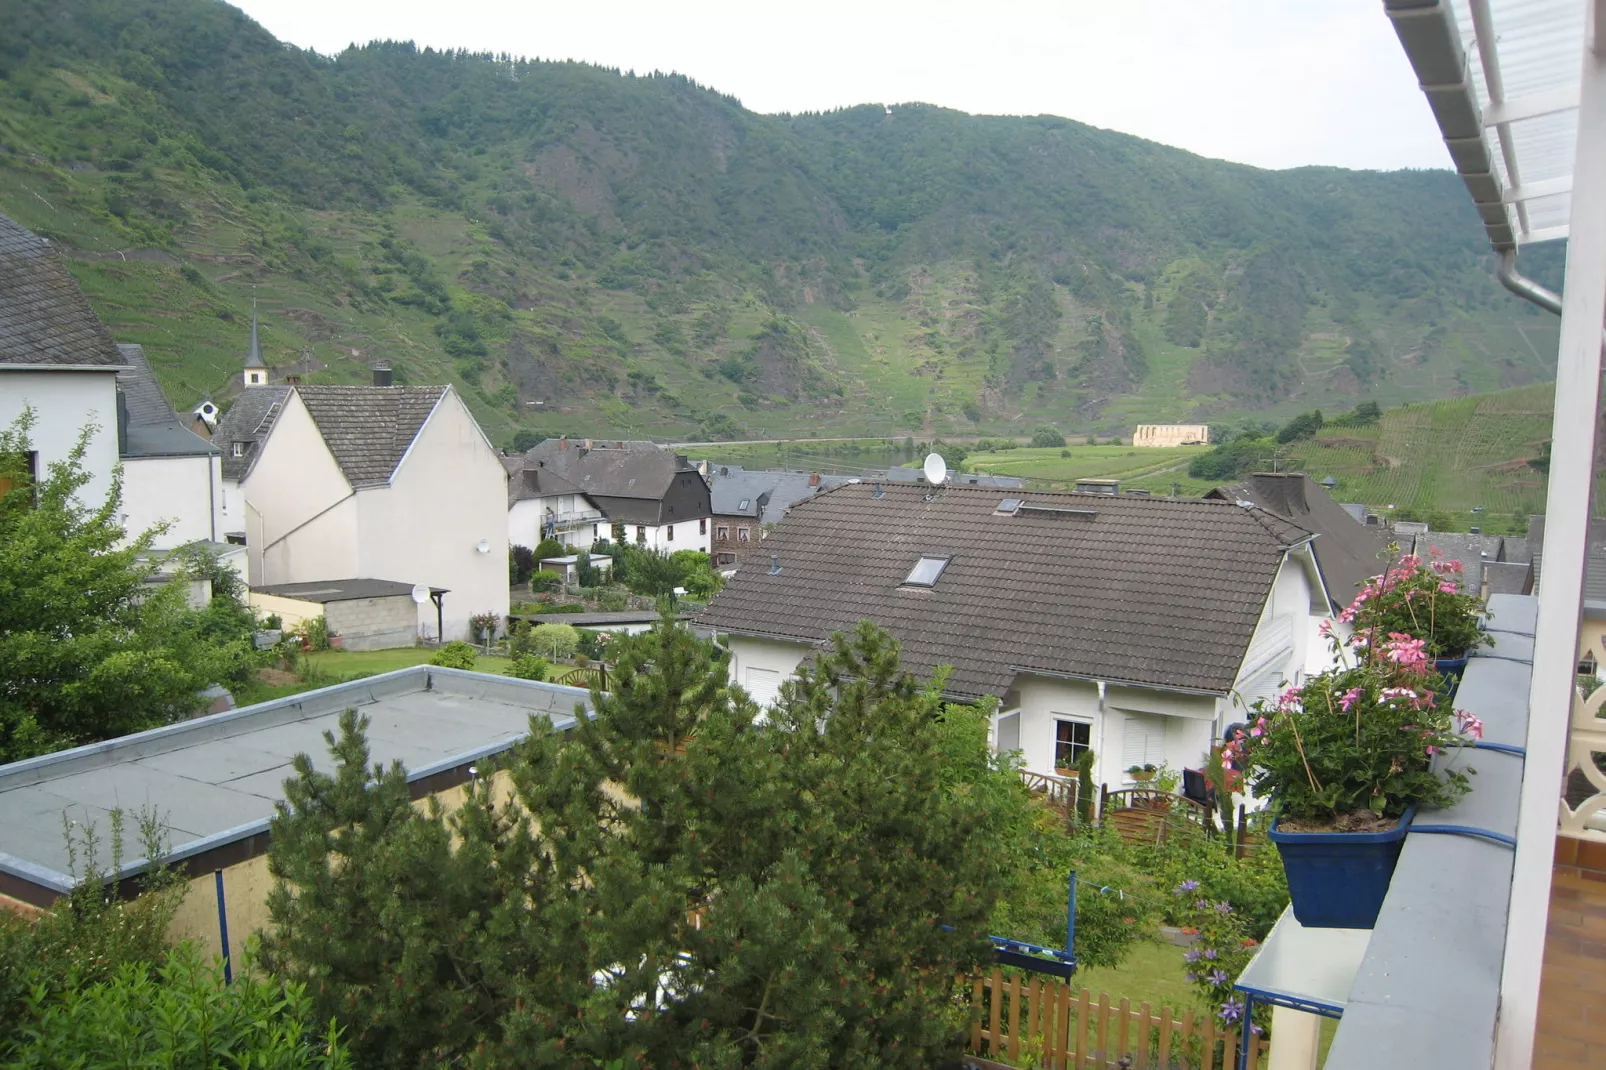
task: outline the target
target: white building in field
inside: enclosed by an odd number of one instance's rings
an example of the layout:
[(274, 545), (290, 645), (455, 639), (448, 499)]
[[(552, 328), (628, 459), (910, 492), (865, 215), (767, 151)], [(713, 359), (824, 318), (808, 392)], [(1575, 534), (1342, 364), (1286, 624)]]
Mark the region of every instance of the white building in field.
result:
[[(531, 508), (511, 499), (508, 524), (516, 540), (529, 537), (532, 523), (544, 525), (547, 510), (573, 518), (566, 541), (569, 546), (589, 546), (584, 534), (668, 553), (684, 550), (711, 551), (711, 510), (709, 483), (687, 458), (650, 442), (549, 439), (517, 458), (505, 458), (517, 494), (518, 481), (534, 478), (532, 498), (541, 504)], [(600, 511), (601, 518), (594, 517), (589, 509)]]
[(1171, 447), (1209, 444), (1209, 426), (1202, 424), (1196, 425), (1168, 424), (1166, 425), (1138, 425), (1135, 430), (1132, 444), (1136, 447)]
[[(223, 492), (233, 539), (247, 544), (252, 588), (378, 580), (430, 587), (434, 598), (417, 606), (416, 634), (429, 638), (469, 638), (469, 617), (486, 612), (503, 618), (508, 610), (507, 476), (497, 454), (458, 395), (448, 386), (347, 386), (267, 385), (246, 387), (220, 421), (211, 441), (223, 451)], [(303, 596), (317, 597), (317, 587), (301, 587)], [(376, 372), (376, 379), (388, 383), (388, 372)]]
[(999, 700), (993, 738), (998, 751), (1019, 751), (1028, 770), (1050, 774), (1092, 749), (1097, 780), (1116, 788), (1134, 785), (1126, 770), (1147, 765), (1200, 769), (1226, 724), (1245, 718), (1244, 706), (1327, 666), (1329, 653), (1317, 639), (1317, 624), (1333, 614), (1315, 562), (1312, 533), (1268, 511), (1225, 502), (946, 486), (942, 488), (853, 484), (820, 493), (796, 504), (748, 565), (738, 570), (698, 622), (728, 638), (733, 679), (763, 704), (777, 701), (783, 683), (834, 634), (871, 619), (900, 641), (904, 666), (922, 675), (950, 665), (945, 694), (958, 701)]

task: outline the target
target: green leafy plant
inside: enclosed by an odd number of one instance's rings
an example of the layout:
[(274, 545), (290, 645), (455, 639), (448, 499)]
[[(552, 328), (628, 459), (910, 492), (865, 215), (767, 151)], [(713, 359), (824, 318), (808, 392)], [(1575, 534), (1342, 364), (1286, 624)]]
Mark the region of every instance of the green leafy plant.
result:
[(477, 651), (470, 643), (459, 640), (449, 642), (439, 649), (430, 659), (430, 665), (465, 670), (473, 670), (475, 666)]
[(527, 581), (532, 591), (537, 592), (548, 592), (558, 590), (562, 584), (562, 577), (558, 572), (545, 569), (538, 569), (529, 574)]
[[(1188, 923), (1183, 930), (1196, 936), (1195, 943), (1181, 954), (1187, 967), (1187, 979), (1194, 984), (1203, 1004), (1227, 1027), (1240, 1022), (1245, 1008), (1243, 999), (1235, 992), (1234, 984), (1255, 953), (1257, 941), (1248, 935), (1241, 917), (1230, 902), (1205, 898), (1198, 880), (1188, 879), (1178, 884), (1172, 891), (1173, 897), (1186, 902)], [(1256, 1026), (1256, 1035), (1264, 1030)]]
[(301, 634), (307, 648), (313, 651), (321, 651), (329, 648), (330, 633), (325, 615), (305, 619), (301, 626)]
[(1398, 632), (1383, 636), (1357, 632), (1344, 644), (1330, 635), (1337, 656), (1347, 645), (1356, 663), (1310, 677), (1301, 685), (1288, 688), (1276, 702), (1258, 701), (1248, 738), (1226, 745), (1227, 752), (1246, 774), (1257, 795), (1269, 795), (1282, 818), (1340, 826), (1363, 819), (1398, 818), (1413, 802), (1442, 808), (1469, 790), (1467, 772), (1448, 762), (1440, 771), (1433, 768), (1435, 754), (1457, 752), (1469, 739), (1481, 736), (1481, 721), (1441, 700), (1442, 679), (1433, 671), (1424, 640)]
[(551, 666), (546, 659), (527, 653), (515, 656), (509, 669), (508, 674), (520, 679), (535, 681), (545, 681), (550, 678)]
[(503, 620), (501, 615), (493, 611), (473, 614), (469, 619), (470, 629), (477, 642), (490, 643), (495, 639), (496, 632)]
[(276, 631), (281, 630), (283, 625), (282, 618), (279, 614), (273, 613), (265, 616), (262, 621), (262, 626), (264, 630)]
[[(1427, 561), (1416, 555), (1402, 555), (1381, 574), (1370, 579), (1340, 616), (1341, 622), (1352, 623), (1356, 633), (1370, 636), (1375, 641), (1399, 633), (1424, 640), (1429, 658), (1459, 658), (1481, 645), (1492, 644), (1492, 639), (1478, 626), (1484, 607), (1476, 592), (1461, 591), (1455, 580), (1464, 574), (1461, 562), (1447, 559), (1434, 547)], [(1390, 555), (1399, 554), (1398, 546), (1390, 546)]]
[(573, 656), (579, 646), (579, 631), (570, 624), (544, 623), (531, 629), (527, 641), (529, 650), (540, 655), (554, 658), (565, 659)]
[(534, 552), (531, 548), (516, 544), (509, 547), (509, 581), (511, 586), (517, 586), (528, 582), (536, 567), (536, 560)]

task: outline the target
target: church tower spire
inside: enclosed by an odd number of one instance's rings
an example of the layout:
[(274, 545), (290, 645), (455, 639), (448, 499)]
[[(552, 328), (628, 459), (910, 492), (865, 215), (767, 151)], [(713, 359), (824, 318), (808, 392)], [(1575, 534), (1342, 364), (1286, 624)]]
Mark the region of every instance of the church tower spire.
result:
[(267, 368), (262, 355), (259, 333), (256, 300), (253, 295), (252, 316), (248, 353), (245, 359), (244, 374), (244, 385), (248, 387), (267, 384)]

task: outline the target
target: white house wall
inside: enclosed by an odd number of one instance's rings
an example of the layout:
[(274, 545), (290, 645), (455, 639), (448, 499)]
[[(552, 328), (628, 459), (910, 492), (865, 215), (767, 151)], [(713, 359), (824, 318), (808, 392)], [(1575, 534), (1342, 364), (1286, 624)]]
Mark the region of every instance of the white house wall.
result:
[(1024, 768), (1041, 773), (1053, 773), (1058, 720), (1081, 721), (1090, 724), (1090, 742), (1095, 754), (1093, 773), (1095, 782), (1115, 789), (1133, 785), (1126, 773), (1127, 724), (1134, 719), (1159, 726), (1162, 742), (1154, 757), (1176, 770), (1202, 767), (1213, 737), (1216, 701), (1213, 697), (1107, 684), (1101, 709), (1099, 686), (1095, 682), (1025, 675), (1017, 678), (1016, 691), (1019, 695), (1020, 737)]
[(510, 545), (521, 545), (533, 549), (544, 539), (544, 518), (548, 511), (558, 514), (594, 513), (598, 517), (594, 523), (582, 523), (577, 526), (558, 530), (554, 536), (565, 546), (587, 549), (599, 538), (608, 538), (609, 524), (601, 515), (581, 494), (562, 494), (522, 500), (512, 503), (508, 510), (508, 537)]
[[(625, 540), (632, 545), (642, 546), (667, 554), (683, 550), (698, 550), (707, 554), (711, 548), (711, 518), (696, 518), (689, 520), (683, 520), (671, 525), (624, 525)], [(638, 540), (638, 530), (644, 531), (644, 540)]]
[[(498, 457), (455, 392), (447, 391), (419, 433), (388, 487), (364, 488), (359, 494), (360, 569), (352, 575), (445, 587), (443, 625), (446, 639), (469, 638), (469, 616), (487, 611), (504, 617), (509, 610), (507, 475)], [(418, 624), (434, 635), (437, 610), (431, 602), (419, 607)], [(486, 553), (476, 549), (482, 539), (489, 545)]]
[(354, 493), (329, 451), (303, 403), (292, 390), (267, 439), (257, 447), (261, 453), (240, 488), (249, 503), (246, 529), (251, 553), (251, 581), (254, 586), (357, 577), (356, 512), (348, 503)]
[(65, 460), (75, 445), (82, 430), (91, 423), (98, 429), (90, 438), (82, 466), (90, 478), (77, 495), (79, 502), (92, 508), (103, 503), (111, 487), (113, 471), (118, 462), (115, 366), (101, 371), (28, 371), (0, 370), (0, 428), (7, 428), (29, 407), (36, 416), (29, 436), (32, 449), (38, 454), (39, 475), (45, 476), (51, 463)]
[(794, 676), (798, 667), (812, 649), (804, 644), (731, 636), (728, 641), (731, 654), (729, 666), (731, 680), (751, 693), (762, 703), (765, 697), (762, 692), (772, 682), (776, 686)]
[(170, 548), (201, 540), (219, 541), (222, 529), (215, 527), (220, 487), (212, 481), (218, 470), (218, 458), (207, 455), (196, 456), (129, 458), (124, 461), (123, 526), (131, 538), (159, 523), (166, 522), (170, 528), (154, 540), (157, 548)]

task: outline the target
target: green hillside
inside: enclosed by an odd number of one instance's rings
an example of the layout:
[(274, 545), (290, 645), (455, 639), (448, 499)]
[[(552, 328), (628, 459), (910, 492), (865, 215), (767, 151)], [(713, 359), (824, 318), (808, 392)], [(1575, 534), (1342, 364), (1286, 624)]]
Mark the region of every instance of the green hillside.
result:
[[(1437, 530), (1459, 530), (1478, 525), (1488, 531), (1525, 530), (1528, 515), (1544, 512), (1545, 477), (1529, 464), (1550, 436), (1554, 389), (1546, 384), (1389, 409), (1375, 425), (1352, 428), (1327, 427), (1313, 438), (1288, 445), (1266, 460), (1265, 469), (1302, 470), (1319, 480), (1330, 476), (1338, 482), (1333, 494), (1340, 501), (1364, 503), (1384, 515), (1409, 515), (1432, 520)], [(1045, 485), (1066, 484), (1080, 477), (1120, 478), (1125, 486), (1167, 494), (1175, 482), (1183, 495), (1200, 495), (1216, 482), (1189, 478), (1187, 464), (1203, 448), (1147, 449), (1102, 445), (1072, 447), (1067, 451), (1022, 449), (970, 455), (964, 465), (969, 470), (1024, 476)]]
[[(492, 435), (506, 441), (516, 429), (717, 438), (769, 435), (951, 435), (1026, 431), (1047, 419), (1073, 431), (1117, 431), (1139, 421), (1210, 420), (1377, 400), (1421, 401), (1519, 386), (1551, 377), (1555, 324), (1498, 289), (1471, 205), (1449, 172), (1267, 171), (1216, 161), (1060, 118), (975, 117), (920, 104), (765, 117), (687, 79), (376, 43), (329, 58), (288, 46), (217, 0), (0, 0), (0, 210), (59, 242), (98, 311), (121, 340), (142, 342), (176, 403), (229, 394), (255, 295), (271, 365), (325, 382), (360, 381), (370, 358), (390, 358), (404, 381), (456, 381)], [(1554, 284), (1560, 262), (1549, 252), (1527, 270)]]

